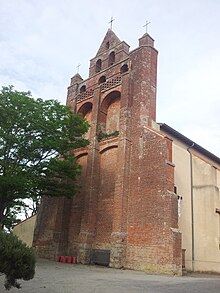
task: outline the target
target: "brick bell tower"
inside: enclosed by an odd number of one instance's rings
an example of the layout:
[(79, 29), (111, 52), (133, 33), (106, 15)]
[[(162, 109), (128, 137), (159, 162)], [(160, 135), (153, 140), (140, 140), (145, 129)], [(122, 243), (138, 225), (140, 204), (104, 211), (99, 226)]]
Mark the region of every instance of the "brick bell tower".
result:
[(74, 152), (83, 169), (80, 180), (82, 187), (80, 193), (71, 200), (62, 198), (57, 199), (45, 198), (39, 213), (35, 235), (35, 246), (40, 256), (52, 258), (57, 254), (77, 255), (78, 262), (87, 263), (108, 264), (112, 267), (118, 268), (122, 267), (153, 272), (159, 272), (173, 274), (181, 274), (181, 235), (178, 230), (177, 197), (174, 192), (174, 166), (172, 162), (172, 141), (156, 130), (156, 90), (157, 68), (157, 52), (154, 47), (154, 41), (147, 32), (139, 40), (139, 47), (129, 53), (129, 47), (124, 41), (120, 41), (113, 31), (109, 28), (95, 57), (90, 61), (89, 78), (84, 81), (78, 73), (72, 77), (71, 84), (68, 89), (67, 102), (73, 108), (75, 112), (80, 113), (89, 121), (90, 127), (87, 137), (90, 141), (90, 145), (85, 148), (80, 148)]

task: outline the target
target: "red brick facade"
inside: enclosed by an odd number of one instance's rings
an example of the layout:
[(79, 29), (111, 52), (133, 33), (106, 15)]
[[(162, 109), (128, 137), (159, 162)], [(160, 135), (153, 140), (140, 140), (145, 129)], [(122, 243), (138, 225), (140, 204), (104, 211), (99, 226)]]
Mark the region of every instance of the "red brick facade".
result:
[(68, 90), (67, 103), (71, 105), (76, 112), (81, 112), (91, 125), (88, 135), (91, 144), (86, 148), (78, 149), (75, 153), (83, 169), (81, 180), (82, 189), (78, 195), (71, 200), (67, 199), (45, 199), (39, 213), (35, 235), (35, 245), (40, 256), (52, 258), (58, 254), (77, 255), (78, 260), (82, 263), (90, 263), (91, 254), (94, 249), (110, 251), (110, 266), (118, 268), (122, 267), (147, 271), (174, 274), (181, 274), (181, 235), (178, 230), (177, 197), (174, 193), (174, 166), (172, 162), (172, 141), (152, 128), (153, 123), (156, 119), (156, 94), (157, 54), (151, 37), (146, 33), (139, 41), (139, 47), (129, 53), (129, 46), (122, 41), (109, 29), (96, 55), (90, 62), (89, 79), (83, 80), (78, 73), (71, 80), (71, 84)]

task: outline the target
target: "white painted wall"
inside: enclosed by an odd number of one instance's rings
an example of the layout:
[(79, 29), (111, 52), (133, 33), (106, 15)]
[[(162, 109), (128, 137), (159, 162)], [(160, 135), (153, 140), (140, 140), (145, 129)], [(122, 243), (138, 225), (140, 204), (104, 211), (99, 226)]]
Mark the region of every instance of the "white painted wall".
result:
[(220, 201), (219, 186), (217, 186), (217, 178), (219, 171), (210, 164), (199, 158), (195, 156), (193, 158), (193, 179), (194, 207), (195, 229), (195, 271), (205, 271), (220, 272), (220, 233), (219, 235), (220, 229), (219, 225), (220, 221), (220, 215), (216, 213), (216, 208), (220, 208)]
[(220, 208), (220, 195), (219, 191), (220, 187), (220, 167), (214, 162), (198, 153), (193, 150), (192, 158), (193, 184), (194, 235), (194, 263), (192, 266), (192, 224), (191, 201), (191, 186), (190, 163), (190, 156), (186, 145), (179, 141), (173, 138), (173, 162), (175, 165), (175, 174), (174, 179), (178, 194), (182, 196), (180, 212), (179, 227), (182, 234), (182, 248), (186, 250), (186, 270), (192, 270), (194, 266), (194, 271), (212, 272), (216, 272), (220, 273), (220, 215), (216, 213), (216, 208)]
[(180, 204), (180, 208), (179, 227), (182, 234), (182, 249), (186, 249), (185, 256), (185, 262), (187, 270), (192, 270), (192, 223), (191, 218), (192, 220), (191, 213), (191, 188), (190, 165), (190, 157), (188, 152), (186, 146), (176, 140), (173, 144), (173, 163), (175, 164), (174, 175), (174, 182), (177, 188), (177, 192), (179, 196), (181, 196)]

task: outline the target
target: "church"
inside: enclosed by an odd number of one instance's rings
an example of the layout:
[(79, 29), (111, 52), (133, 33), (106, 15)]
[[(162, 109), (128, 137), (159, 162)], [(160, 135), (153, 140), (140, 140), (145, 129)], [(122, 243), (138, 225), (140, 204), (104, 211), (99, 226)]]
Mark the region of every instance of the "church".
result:
[(166, 124), (156, 122), (157, 60), (158, 53), (154, 46), (154, 39), (146, 32), (139, 40), (139, 46), (131, 52), (127, 43), (119, 39), (113, 31), (109, 28), (94, 58), (90, 59), (89, 78), (84, 80), (79, 74), (72, 76), (67, 95), (67, 104), (71, 106), (74, 112), (79, 113), (90, 123), (90, 129), (86, 135), (91, 143), (86, 147), (74, 150), (74, 153), (82, 167), (80, 182), (81, 188), (79, 193), (71, 199), (63, 198), (44, 198), (37, 217), (33, 243), (39, 256), (52, 259), (59, 255), (71, 255), (76, 257), (78, 263), (105, 265), (115, 268), (125, 268), (150, 272), (181, 275), (183, 269), (194, 271), (220, 272), (220, 159), (193, 141)]

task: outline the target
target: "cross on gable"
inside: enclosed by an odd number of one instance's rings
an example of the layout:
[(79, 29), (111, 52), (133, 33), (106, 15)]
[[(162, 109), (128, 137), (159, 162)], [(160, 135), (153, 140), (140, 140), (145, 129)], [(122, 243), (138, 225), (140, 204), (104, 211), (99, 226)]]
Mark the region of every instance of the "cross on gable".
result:
[(149, 24), (151, 23), (147, 21), (146, 20), (146, 24), (142, 27), (146, 27), (146, 32), (147, 34), (147, 29)]
[(112, 28), (112, 24), (115, 19), (114, 20), (112, 16), (110, 22), (109, 20), (110, 26), (111, 30)]
[(76, 65), (77, 71), (78, 74), (79, 72), (79, 68), (81, 65), (79, 62), (77, 66)]

